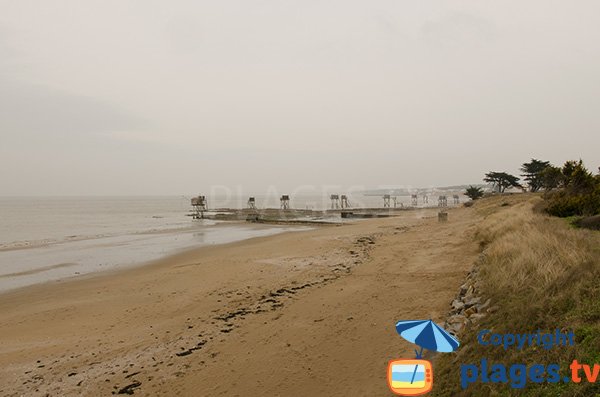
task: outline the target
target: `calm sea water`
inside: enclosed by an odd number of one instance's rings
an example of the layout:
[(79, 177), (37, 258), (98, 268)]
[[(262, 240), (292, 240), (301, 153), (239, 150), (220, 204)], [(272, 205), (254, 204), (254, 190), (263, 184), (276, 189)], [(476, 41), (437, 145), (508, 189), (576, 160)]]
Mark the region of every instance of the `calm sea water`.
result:
[[(116, 236), (125, 234), (155, 232), (186, 229), (194, 225), (187, 215), (190, 210), (190, 197), (178, 196), (176, 197), (70, 197), (66, 198), (52, 197), (0, 198), (0, 250), (21, 247), (30, 247), (85, 239)], [(320, 210), (330, 208), (331, 202), (328, 196), (306, 195), (291, 198), (291, 208)], [(247, 196), (235, 195), (221, 196), (208, 197), (209, 208), (242, 208), (246, 206)], [(384, 206), (381, 196), (350, 196), (350, 203), (356, 206), (377, 208)], [(259, 208), (279, 208), (278, 195), (256, 195), (256, 203)], [(398, 197), (398, 204), (410, 204), (410, 197)]]
[(0, 249), (23, 246), (31, 246), (80, 239), (120, 235), (131, 233), (185, 228), (190, 226), (190, 219), (185, 215), (189, 207), (189, 200), (184, 197), (84, 197), (80, 198), (72, 197), (66, 198), (50, 197), (48, 198), (0, 198)]
[[(194, 247), (231, 242), (258, 236), (263, 236), (305, 228), (194, 220), (190, 216), (190, 197), (179, 196), (175, 197), (54, 197), (0, 198), (0, 291), (45, 282), (57, 280), (103, 270), (139, 264)], [(325, 210), (332, 205), (328, 195), (291, 196), (291, 208)], [(247, 195), (215, 195), (207, 197), (209, 208), (242, 208), (246, 206)], [(348, 197), (353, 206), (376, 208), (384, 206), (382, 197), (357, 195)], [(279, 208), (279, 202), (277, 194), (255, 196), (258, 208)], [(409, 205), (411, 197), (398, 197), (397, 205)], [(424, 205), (420, 197), (419, 204)]]
[(27, 198), (0, 198), (0, 291), (86, 274), (92, 272), (139, 264), (194, 247), (230, 242), (305, 228), (244, 224), (193, 219), (187, 215), (190, 209), (189, 198), (181, 197), (143, 197)]

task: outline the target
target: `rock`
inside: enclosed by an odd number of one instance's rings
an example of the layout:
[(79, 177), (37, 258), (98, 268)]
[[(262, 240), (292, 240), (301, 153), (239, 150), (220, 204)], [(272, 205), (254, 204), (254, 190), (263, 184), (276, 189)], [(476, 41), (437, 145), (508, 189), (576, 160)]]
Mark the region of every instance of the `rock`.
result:
[(469, 285), (469, 286), (465, 295), (467, 297), (469, 297), (473, 295), (475, 291), (474, 287), (473, 285)]
[(469, 307), (471, 308), (466, 309), (463, 314), (468, 317), (476, 313), (476, 309), (473, 307)]
[(470, 321), (476, 322), (480, 320), (485, 317), (485, 314), (479, 313), (473, 313), (469, 318)]
[(453, 335), (458, 335), (464, 328), (468, 323), (470, 321), (463, 315), (459, 314), (455, 314), (448, 319), (447, 324), (448, 324), (447, 328), (448, 332), (455, 334)]
[[(465, 281), (460, 287), (457, 297), (451, 303), (451, 309), (448, 317), (445, 323), (445, 329), (453, 335), (457, 335), (468, 325), (481, 320), (485, 316), (484, 311), (491, 313), (498, 308), (488, 308), (491, 302), (489, 298), (485, 303), (481, 304), (482, 297), (478, 296), (481, 290), (483, 284), (479, 278), (479, 269), (476, 264), (467, 274)], [(484, 258), (482, 253), (479, 260)]]
[(458, 311), (462, 310), (465, 306), (465, 304), (461, 301), (457, 299), (454, 299), (452, 303), (452, 308)]
[(455, 314), (448, 319), (448, 323), (452, 325), (457, 323), (464, 324), (468, 323), (468, 320), (466, 316), (461, 314)]
[(482, 312), (486, 309), (488, 308), (491, 303), (491, 299), (487, 299), (485, 303), (476, 305), (477, 309), (478, 312)]
[(481, 298), (479, 297), (469, 297), (471, 298), (467, 298), (464, 300), (464, 304), (465, 308), (469, 308), (478, 304), (479, 302), (480, 304)]
[(458, 335), (462, 330), (464, 325), (457, 323), (446, 326), (445, 328), (449, 333), (455, 336), (459, 336)]

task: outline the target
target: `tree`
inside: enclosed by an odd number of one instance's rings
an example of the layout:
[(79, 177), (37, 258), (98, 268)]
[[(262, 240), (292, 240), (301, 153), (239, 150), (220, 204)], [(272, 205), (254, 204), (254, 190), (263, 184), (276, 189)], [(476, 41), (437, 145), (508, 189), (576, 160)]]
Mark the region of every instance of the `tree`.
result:
[(519, 178), (513, 175), (503, 172), (497, 172), (491, 171), (487, 173), (486, 172), (484, 180), (485, 182), (492, 183), (494, 187), (499, 193), (503, 193), (507, 187), (512, 187), (523, 188), (519, 183)]
[(482, 197), (484, 193), (482, 188), (473, 186), (472, 185), (467, 188), (466, 187), (465, 195), (473, 200), (475, 200)]
[(561, 168), (550, 165), (544, 169), (541, 173), (541, 181), (542, 187), (548, 191), (558, 188), (562, 186), (564, 182), (564, 177)]
[(531, 159), (531, 161), (527, 163), (522, 164), (520, 169), (523, 173), (521, 175), (528, 185), (530, 189), (530, 191), (535, 192), (543, 187), (543, 179), (542, 174), (546, 168), (552, 165), (547, 161), (543, 161), (535, 159)]
[(595, 177), (593, 175), (584, 165), (581, 159), (578, 161), (567, 161), (563, 166), (562, 171), (564, 187), (572, 193), (588, 193), (594, 190), (596, 183)]

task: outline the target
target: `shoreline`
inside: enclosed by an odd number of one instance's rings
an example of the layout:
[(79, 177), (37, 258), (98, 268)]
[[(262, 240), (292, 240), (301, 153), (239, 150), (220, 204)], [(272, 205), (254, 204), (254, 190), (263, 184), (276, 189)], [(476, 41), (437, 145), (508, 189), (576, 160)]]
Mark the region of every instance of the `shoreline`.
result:
[[(358, 395), (388, 392), (378, 365), (410, 349), (395, 335), (394, 322), (402, 318), (432, 317), (438, 321), (444, 317), (450, 302), (477, 254), (477, 247), (467, 235), (477, 216), (467, 208), (450, 209), (450, 222), (440, 225), (432, 215), (438, 210), (409, 211), (398, 217), (367, 220), (334, 228), (318, 228), (297, 233), (284, 233), (216, 246), (203, 247), (134, 268), (26, 288), (0, 294), (0, 331), (4, 336), (0, 344), (0, 376), (7, 381), (0, 388), (0, 395), (58, 395), (109, 394), (138, 383), (132, 390), (141, 395), (228, 395), (235, 394), (236, 385), (244, 385), (245, 395), (349, 395), (338, 386), (350, 380)], [(432, 291), (423, 296), (424, 285)]]
[(81, 277), (90, 274), (141, 266), (183, 252), (201, 247), (222, 244), (291, 231), (309, 229), (304, 225), (272, 225), (251, 224), (244, 222), (219, 222), (205, 225), (190, 226), (185, 228), (162, 230), (153, 230), (110, 236), (99, 236), (76, 239), (31, 247), (19, 247), (12, 249), (0, 250), (0, 260), (5, 264), (0, 275), (0, 294), (18, 288), (22, 288), (33, 285)]
[[(105, 270), (95, 271), (70, 277), (66, 277), (61, 279), (51, 280), (6, 290), (0, 290), (0, 304), (3, 297), (13, 294), (22, 294), (27, 295), (30, 289), (33, 294), (46, 289), (58, 288), (64, 285), (68, 288), (71, 283), (88, 282), (103, 279), (109, 280), (114, 278), (134, 276), (139, 272), (143, 273), (145, 269), (151, 270), (154, 267), (166, 266), (170, 263), (177, 263), (183, 259), (196, 258), (206, 251), (213, 249), (226, 249), (229, 245), (234, 247), (238, 244), (247, 242), (267, 240), (280, 235), (301, 233), (314, 230), (314, 228), (303, 227), (302, 229), (296, 230), (285, 230), (278, 233), (254, 236), (234, 241), (196, 246), (193, 246), (175, 251), (160, 257), (140, 262), (132, 265), (111, 268)], [(63, 266), (69, 264), (60, 264), (56, 266)]]

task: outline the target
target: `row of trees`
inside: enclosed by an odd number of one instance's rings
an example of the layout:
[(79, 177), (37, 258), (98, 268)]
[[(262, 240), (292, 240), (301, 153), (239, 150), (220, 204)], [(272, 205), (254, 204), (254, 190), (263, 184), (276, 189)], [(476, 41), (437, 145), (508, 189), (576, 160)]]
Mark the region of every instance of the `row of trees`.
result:
[[(545, 191), (544, 197), (548, 203), (547, 210), (550, 214), (558, 216), (589, 215), (600, 214), (600, 173), (595, 175), (586, 168), (581, 160), (575, 161), (566, 161), (562, 167), (553, 166), (550, 162), (531, 158), (530, 162), (523, 163), (520, 169), (524, 184), (519, 177), (503, 172), (492, 171), (485, 174), (484, 181), (492, 184), (495, 190), (500, 193), (511, 187), (537, 192), (541, 190)], [(483, 196), (483, 189), (478, 187), (470, 186), (465, 193), (469, 198), (476, 199)]]
[(523, 163), (520, 169), (525, 184), (520, 183), (520, 178), (505, 172), (498, 172), (492, 171), (485, 174), (484, 181), (492, 184), (498, 192), (502, 193), (508, 188), (514, 187), (521, 189), (527, 188), (532, 192), (536, 192), (542, 189), (550, 190), (558, 188), (563, 181), (564, 177), (568, 178), (568, 175), (562, 173), (561, 168), (551, 165), (549, 161), (543, 161), (532, 158), (530, 162)]

